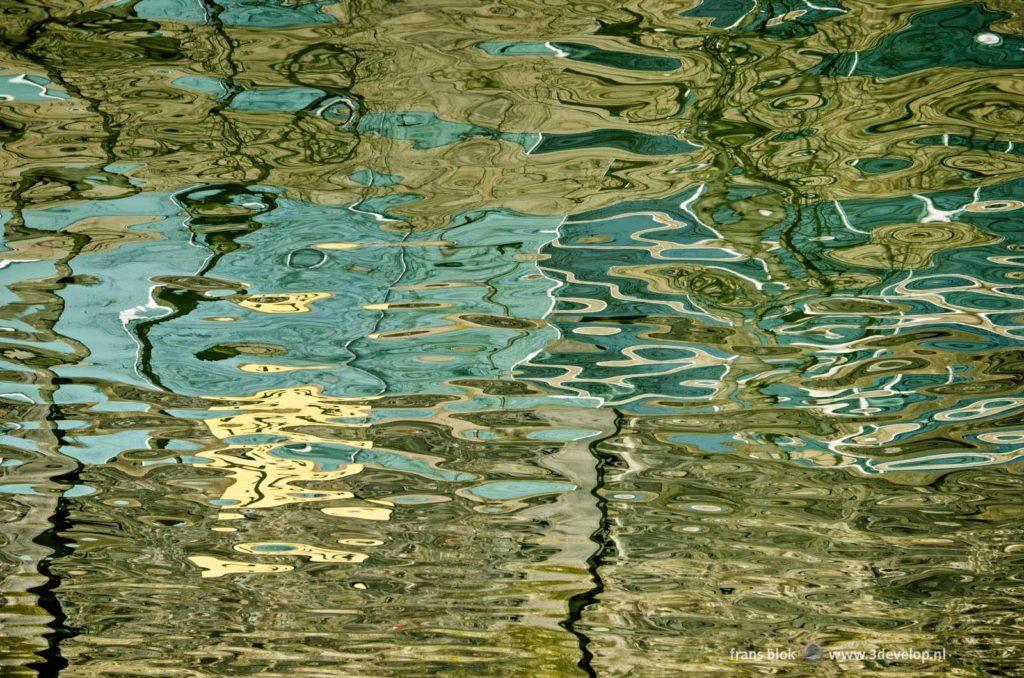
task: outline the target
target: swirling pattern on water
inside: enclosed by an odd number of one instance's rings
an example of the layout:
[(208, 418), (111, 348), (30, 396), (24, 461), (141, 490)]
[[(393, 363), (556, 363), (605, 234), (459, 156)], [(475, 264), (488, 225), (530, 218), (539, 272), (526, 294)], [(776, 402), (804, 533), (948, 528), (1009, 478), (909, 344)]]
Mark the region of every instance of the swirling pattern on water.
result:
[[(21, 0), (4, 2), (0, 38), (0, 513), (1, 665), (4, 675), (660, 675), (861, 670), (919, 675), (1015, 675), (1024, 660), (1022, 605), (1024, 392), (1024, 12), (1015, 0), (693, 0), (654, 2), (283, 0)], [(942, 649), (947, 655), (922, 661), (860, 658), (744, 663), (729, 651), (814, 644), (830, 649)]]

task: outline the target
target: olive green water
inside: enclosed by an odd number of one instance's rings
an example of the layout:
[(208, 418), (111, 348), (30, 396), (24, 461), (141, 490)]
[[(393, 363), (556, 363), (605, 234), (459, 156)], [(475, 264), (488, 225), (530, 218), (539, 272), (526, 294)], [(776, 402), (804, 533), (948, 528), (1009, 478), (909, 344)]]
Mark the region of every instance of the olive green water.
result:
[[(1024, 477), (1024, 10), (1017, 0), (651, 0), (568, 2), (561, 0), (0, 0), (0, 597), (0, 674), (97, 676), (736, 675), (1024, 675)], [(795, 649), (796, 658), (751, 658), (742, 652)], [(945, 655), (871, 657), (879, 648)], [(824, 648), (820, 663), (802, 659), (808, 642)]]

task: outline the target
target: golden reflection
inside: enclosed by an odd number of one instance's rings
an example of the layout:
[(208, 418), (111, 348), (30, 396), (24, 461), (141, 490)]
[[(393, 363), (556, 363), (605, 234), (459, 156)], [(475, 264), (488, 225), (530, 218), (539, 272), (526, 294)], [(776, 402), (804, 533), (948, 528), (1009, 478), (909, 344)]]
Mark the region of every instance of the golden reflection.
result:
[(311, 562), (332, 563), (361, 563), (369, 557), (367, 554), (313, 546), (306, 544), (290, 542), (247, 542), (233, 545), (235, 551), (252, 555), (279, 555), (308, 557)]
[(233, 574), (250, 574), (279, 573), (291, 571), (295, 568), (290, 565), (255, 563), (222, 559), (211, 556), (189, 556), (188, 560), (201, 569), (201, 578), (217, 578)]
[[(319, 387), (308, 386), (262, 391), (248, 397), (220, 399), (231, 404), (211, 407), (211, 411), (228, 411), (232, 413), (204, 420), (214, 437), (229, 444), (196, 453), (196, 457), (209, 461), (208, 467), (225, 470), (231, 482), (215, 503), (228, 509), (218, 516), (223, 520), (244, 519), (243, 510), (268, 509), (294, 504), (355, 499), (351, 491), (332, 489), (311, 489), (307, 484), (335, 482), (362, 472), (365, 465), (358, 463), (342, 463), (335, 470), (321, 470), (317, 462), (296, 456), (284, 457), (280, 452), (287, 446), (299, 453), (313, 444), (342, 445), (350, 448), (369, 449), (371, 442), (348, 437), (345, 433), (366, 426), (358, 420), (368, 417), (371, 407), (348, 399), (325, 396)], [(307, 545), (291, 545), (288, 555), (305, 555), (317, 562), (361, 562), (366, 555), (329, 550)], [(367, 520), (388, 520), (390, 508), (363, 505), (324, 508), (326, 515)], [(204, 577), (214, 577), (229, 573), (236, 564), (203, 555)], [(281, 441), (262, 444), (232, 444), (231, 438), (256, 435), (280, 437)], [(265, 556), (258, 544), (235, 545), (235, 551)], [(246, 572), (282, 572), (293, 568), (277, 569), (269, 567), (240, 570)], [(369, 500), (376, 504), (391, 504), (382, 500)]]
[(333, 295), (326, 293), (308, 292), (306, 293), (271, 294), (228, 298), (228, 300), (244, 308), (264, 313), (275, 314), (282, 314), (305, 313), (311, 310), (310, 304), (318, 300), (328, 298)]

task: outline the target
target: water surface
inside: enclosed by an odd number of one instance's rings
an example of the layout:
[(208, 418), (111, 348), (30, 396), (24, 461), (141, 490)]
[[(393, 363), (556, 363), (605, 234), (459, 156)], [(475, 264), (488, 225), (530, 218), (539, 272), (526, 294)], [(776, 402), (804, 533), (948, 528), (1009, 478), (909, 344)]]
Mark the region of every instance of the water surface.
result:
[[(1015, 0), (683, 0), (679, 2), (148, 0), (1, 1), (0, 50), (0, 578), (3, 675), (723, 675), (861, 670), (888, 675), (1016, 675), (1022, 663), (1024, 393), (1024, 14)], [(808, 642), (830, 650), (940, 650), (944, 659), (801, 658)], [(735, 652), (795, 648), (795, 660), (745, 661)]]

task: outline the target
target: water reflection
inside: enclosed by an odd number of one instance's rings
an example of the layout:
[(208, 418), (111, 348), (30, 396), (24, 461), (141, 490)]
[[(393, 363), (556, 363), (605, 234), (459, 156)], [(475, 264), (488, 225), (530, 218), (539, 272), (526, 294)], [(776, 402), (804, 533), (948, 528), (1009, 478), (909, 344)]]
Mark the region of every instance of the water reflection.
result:
[(398, 673), (649, 674), (741, 670), (728, 650), (769, 647), (948, 648), (948, 659), (923, 663), (845, 659), (839, 668), (928, 674), (1012, 672), (1024, 650), (1014, 619), (1019, 606), (1021, 413), (1022, 306), (1019, 7), (1003, 0), (892, 6), (859, 0), (551, 4), (526, 0), (469, 7), (450, 2), (96, 1), (57, 7), (31, 5), (6, 13), (0, 69), (0, 219), (0, 503), (3, 673)]

